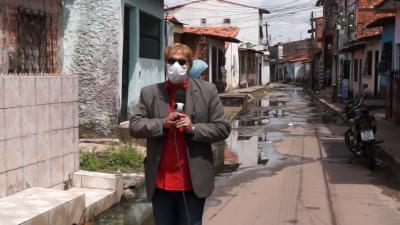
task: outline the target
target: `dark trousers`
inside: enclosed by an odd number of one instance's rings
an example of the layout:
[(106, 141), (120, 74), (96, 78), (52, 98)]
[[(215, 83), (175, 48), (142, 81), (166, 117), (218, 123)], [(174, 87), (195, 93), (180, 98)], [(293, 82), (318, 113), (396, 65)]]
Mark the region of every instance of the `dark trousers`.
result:
[(205, 198), (199, 198), (195, 195), (193, 191), (184, 191), (187, 205), (187, 209), (189, 213), (190, 224), (188, 224), (188, 218), (186, 213), (186, 209), (182, 192), (180, 191), (169, 191), (158, 189), (156, 189), (155, 193), (152, 200), (153, 210), (156, 225), (202, 225), (202, 219), (204, 208)]

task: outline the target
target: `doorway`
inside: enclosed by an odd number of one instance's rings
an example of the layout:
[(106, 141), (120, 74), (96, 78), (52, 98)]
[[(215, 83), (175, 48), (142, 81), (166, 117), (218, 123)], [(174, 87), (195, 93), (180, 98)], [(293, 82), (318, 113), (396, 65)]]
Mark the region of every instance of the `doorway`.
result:
[(130, 29), (129, 31), (130, 23), (130, 12), (131, 8), (126, 6), (125, 5), (124, 12), (124, 29), (123, 34), (124, 32), (123, 39), (123, 56), (122, 77), (122, 85), (121, 106), (119, 120), (119, 122), (127, 121), (128, 119), (128, 106), (129, 84), (129, 73), (130, 51)]
[(374, 96), (375, 98), (378, 97), (378, 69), (379, 55), (379, 51), (376, 51), (375, 54), (375, 67), (374, 74), (375, 72), (374, 77)]

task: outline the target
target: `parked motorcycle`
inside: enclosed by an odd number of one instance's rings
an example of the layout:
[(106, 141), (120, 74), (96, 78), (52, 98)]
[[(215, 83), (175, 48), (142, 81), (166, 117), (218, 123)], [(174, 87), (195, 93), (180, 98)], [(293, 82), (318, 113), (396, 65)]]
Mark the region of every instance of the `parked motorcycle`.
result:
[(374, 170), (376, 166), (375, 158), (376, 156), (376, 144), (381, 143), (374, 140), (377, 132), (377, 123), (376, 118), (372, 115), (370, 115), (369, 111), (363, 104), (367, 97), (366, 95), (361, 98), (353, 100), (354, 101), (348, 103), (343, 111), (346, 115), (348, 129), (345, 134), (345, 142), (349, 150), (353, 153), (353, 157), (350, 159), (349, 164), (357, 157), (361, 157), (366, 161), (367, 165), (370, 170)]

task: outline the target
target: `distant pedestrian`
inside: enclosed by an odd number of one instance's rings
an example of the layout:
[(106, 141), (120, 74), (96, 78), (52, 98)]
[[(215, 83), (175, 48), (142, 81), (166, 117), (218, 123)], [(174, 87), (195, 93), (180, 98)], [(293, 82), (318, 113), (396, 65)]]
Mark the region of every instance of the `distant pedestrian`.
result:
[(214, 181), (213, 158), (211, 143), (221, 141), (228, 137), (231, 127), (224, 119), (224, 109), (217, 92), (215, 86), (205, 81), (188, 77), (187, 72), (192, 65), (192, 50), (185, 45), (177, 43), (166, 48), (165, 53), (167, 81), (145, 87), (141, 90), (140, 99), (134, 110), (130, 123), (130, 134), (136, 138), (147, 138), (147, 154), (144, 164), (148, 199), (152, 201), (153, 208), (156, 225), (201, 225), (205, 201), (214, 189)]
[(200, 78), (200, 77), (205, 70), (208, 69), (208, 65), (205, 61), (201, 60), (193, 60), (193, 64), (189, 72), (189, 76), (194, 79)]
[(331, 84), (331, 76), (332, 76), (330, 68), (329, 70), (328, 68), (325, 72), (324, 76), (325, 78), (325, 87), (329, 87)]

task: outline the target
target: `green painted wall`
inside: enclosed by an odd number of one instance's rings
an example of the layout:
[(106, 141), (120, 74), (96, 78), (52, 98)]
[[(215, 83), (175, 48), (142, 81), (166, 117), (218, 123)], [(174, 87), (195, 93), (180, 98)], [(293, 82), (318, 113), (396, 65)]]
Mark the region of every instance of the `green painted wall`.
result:
[[(130, 14), (130, 46), (129, 83), (128, 106), (128, 113), (132, 110), (134, 105), (139, 97), (141, 88), (148, 85), (164, 81), (165, 80), (163, 59), (162, 55), (164, 44), (164, 26), (163, 15), (164, 17), (163, 1), (157, 0), (125, 0), (125, 6), (131, 7), (128, 13)], [(160, 55), (160, 60), (139, 58), (139, 54), (140, 38), (139, 34), (140, 28), (140, 11), (144, 12), (160, 19), (161, 26), (160, 27), (160, 44), (161, 48)]]

